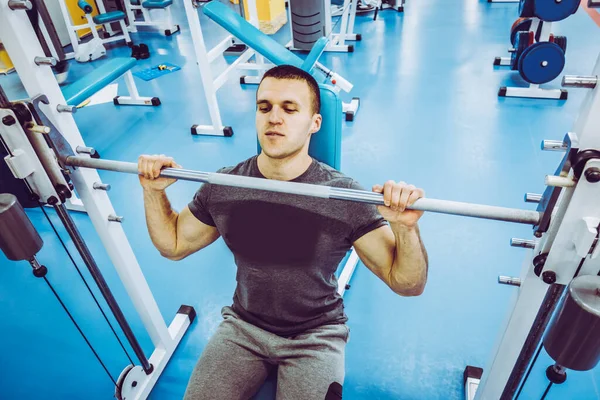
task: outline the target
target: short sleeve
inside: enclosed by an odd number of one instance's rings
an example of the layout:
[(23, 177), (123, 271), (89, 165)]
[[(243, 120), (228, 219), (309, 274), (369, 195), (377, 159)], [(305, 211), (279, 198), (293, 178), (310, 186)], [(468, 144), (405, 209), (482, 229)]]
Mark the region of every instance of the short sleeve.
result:
[[(366, 234), (378, 228), (387, 224), (387, 222), (379, 213), (376, 206), (372, 204), (357, 202), (350, 202), (349, 207), (351, 230), (349, 238), (351, 244)], [(351, 179), (348, 189), (365, 190), (359, 183)]]
[(188, 205), (188, 207), (193, 215), (201, 222), (214, 227), (215, 223), (210, 213), (209, 208), (209, 202), (211, 189), (211, 185), (204, 183), (198, 190), (195, 194), (192, 200)]

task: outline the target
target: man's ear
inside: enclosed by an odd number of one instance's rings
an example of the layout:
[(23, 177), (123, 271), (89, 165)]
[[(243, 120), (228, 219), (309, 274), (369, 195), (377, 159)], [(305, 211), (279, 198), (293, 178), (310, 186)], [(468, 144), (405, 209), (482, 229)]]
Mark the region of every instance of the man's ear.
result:
[(322, 121), (322, 116), (319, 114), (315, 114), (314, 116), (313, 114), (312, 122), (311, 126), (310, 133), (313, 134), (319, 131), (321, 127)]

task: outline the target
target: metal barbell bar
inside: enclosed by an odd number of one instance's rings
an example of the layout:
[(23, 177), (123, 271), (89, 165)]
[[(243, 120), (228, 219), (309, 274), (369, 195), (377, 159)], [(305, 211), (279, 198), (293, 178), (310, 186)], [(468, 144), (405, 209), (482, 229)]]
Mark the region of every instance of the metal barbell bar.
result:
[[(161, 172), (159, 177), (229, 186), (293, 194), (315, 197), (368, 203), (378, 205), (384, 205), (383, 195), (365, 190), (348, 189), (303, 183), (289, 182), (233, 175), (173, 168), (165, 168)], [(541, 219), (541, 212), (525, 210), (426, 198), (422, 198), (415, 202), (409, 209), (448, 214), (518, 223), (536, 225)], [(75, 156), (69, 156), (64, 159), (64, 163), (68, 166), (90, 168), (138, 175), (138, 164), (134, 163)]]

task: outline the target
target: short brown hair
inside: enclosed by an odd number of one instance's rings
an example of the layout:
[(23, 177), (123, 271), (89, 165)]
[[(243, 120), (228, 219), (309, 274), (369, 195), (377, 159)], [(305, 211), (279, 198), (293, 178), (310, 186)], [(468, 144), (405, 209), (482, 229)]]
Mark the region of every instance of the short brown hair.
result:
[(266, 78), (297, 80), (306, 82), (312, 95), (312, 105), (313, 113), (317, 114), (320, 113), (321, 102), (320, 101), (320, 90), (317, 81), (307, 72), (301, 69), (291, 65), (281, 65), (271, 68), (270, 70), (266, 71), (261, 80), (261, 83)]

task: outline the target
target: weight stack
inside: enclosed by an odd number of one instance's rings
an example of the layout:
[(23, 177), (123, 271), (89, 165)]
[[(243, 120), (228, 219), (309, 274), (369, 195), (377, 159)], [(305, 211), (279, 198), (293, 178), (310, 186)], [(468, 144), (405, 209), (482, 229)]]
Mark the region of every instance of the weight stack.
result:
[(555, 362), (565, 368), (578, 371), (586, 371), (594, 368), (600, 359), (600, 276), (587, 275), (577, 277), (571, 281), (567, 293), (559, 310), (551, 322), (544, 339), (543, 344), (545, 349)]
[(300, 50), (310, 51), (317, 40), (325, 35), (325, 21), (324, 2), (321, 0), (296, 0), (290, 2), (291, 19), (293, 40), (293, 47)]

